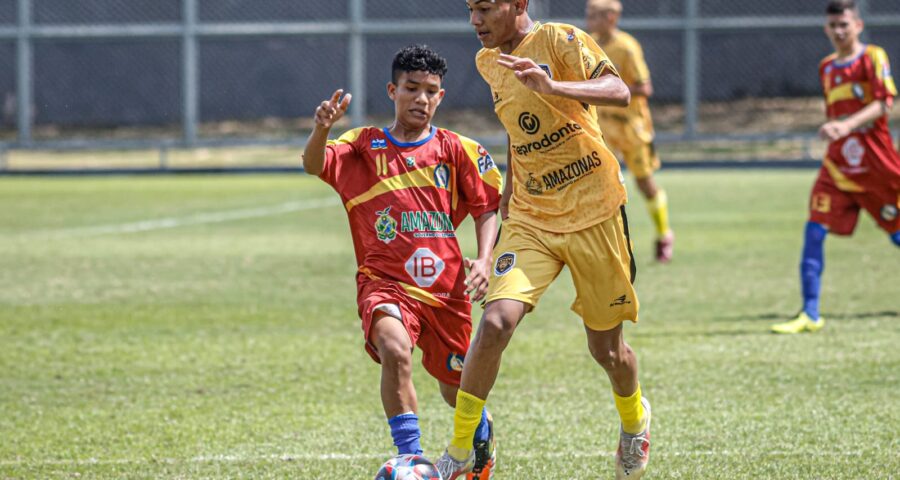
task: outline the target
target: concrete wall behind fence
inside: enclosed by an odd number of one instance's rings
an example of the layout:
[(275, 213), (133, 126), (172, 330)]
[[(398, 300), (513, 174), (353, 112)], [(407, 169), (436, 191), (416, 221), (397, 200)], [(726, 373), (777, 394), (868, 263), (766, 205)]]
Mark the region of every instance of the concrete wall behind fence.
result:
[[(154, 38), (37, 38), (33, 47), (34, 123), (87, 126), (175, 124), (182, 122), (182, 46), (180, 36)], [(350, 88), (347, 60), (350, 42), (347, 34), (315, 35), (206, 36), (199, 39), (199, 121), (247, 120), (268, 117), (309, 116), (318, 102), (339, 87)], [(820, 94), (815, 67), (830, 48), (819, 26), (767, 28), (702, 30), (699, 37), (700, 100), (726, 100), (750, 97), (809, 96)], [(473, 57), (479, 46), (471, 32), (366, 36), (364, 47), (368, 113), (388, 114), (392, 108), (384, 93), (393, 53), (409, 43), (427, 43), (449, 59), (450, 71), (445, 81), (449, 93), (443, 108), (491, 108), (489, 92), (474, 68)], [(656, 102), (682, 102), (685, 78), (683, 30), (673, 24), (666, 28), (648, 28), (646, 20), (682, 20), (688, 0), (625, 0), (625, 18), (634, 25), (633, 33), (644, 45), (656, 89)], [(178, 24), (182, 21), (182, 0), (33, 0), (32, 21), (33, 25)], [(265, 22), (277, 26), (286, 22), (344, 21), (351, 15), (347, 0), (198, 0), (199, 23)], [(746, 18), (821, 15), (823, 0), (772, 0), (749, 2), (742, 0), (698, 0), (700, 18), (727, 17), (736, 22)], [(467, 21), (463, 0), (366, 0), (364, 21), (389, 21), (394, 18)], [(15, 39), (0, 40), (0, 97), (3, 101), (3, 126), (15, 126), (16, 52)], [(532, 0), (536, 17), (581, 19), (584, 4), (582, 0)], [(885, 46), (895, 63), (900, 65), (900, 26), (885, 26), (869, 28), (870, 40)], [(867, 14), (900, 15), (900, 0), (867, 0)], [(15, 27), (18, 17), (15, 0), (0, 0), (0, 26)]]

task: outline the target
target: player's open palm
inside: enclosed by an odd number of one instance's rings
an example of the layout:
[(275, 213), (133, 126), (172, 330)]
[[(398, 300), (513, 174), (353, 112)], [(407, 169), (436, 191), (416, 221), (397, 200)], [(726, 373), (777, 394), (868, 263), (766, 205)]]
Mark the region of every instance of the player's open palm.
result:
[(547, 72), (543, 69), (533, 60), (529, 58), (523, 58), (511, 55), (501, 54), (498, 60), (499, 64), (513, 71), (517, 79), (530, 89), (542, 94), (550, 94), (552, 91), (552, 80)]
[(472, 302), (477, 302), (483, 299), (487, 293), (489, 277), (490, 259), (478, 259), (474, 260), (465, 257), (464, 265), (468, 272), (465, 282), (466, 288)]
[(316, 108), (315, 118), (316, 124), (326, 129), (330, 129), (334, 124), (344, 116), (351, 102), (352, 96), (349, 92), (341, 98), (343, 94), (343, 89), (337, 89), (329, 100), (324, 101)]

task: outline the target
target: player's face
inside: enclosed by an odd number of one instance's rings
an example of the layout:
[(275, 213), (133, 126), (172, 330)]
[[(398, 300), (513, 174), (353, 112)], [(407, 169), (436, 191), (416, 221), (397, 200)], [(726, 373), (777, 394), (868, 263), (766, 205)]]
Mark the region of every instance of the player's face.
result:
[(597, 8), (589, 8), (586, 13), (586, 21), (589, 32), (600, 35), (608, 35), (615, 29), (618, 17), (618, 13), (611, 10), (605, 10)]
[(863, 24), (860, 18), (851, 10), (846, 10), (841, 14), (836, 14), (828, 15), (825, 30), (826, 34), (836, 49), (840, 51), (846, 52), (851, 50), (857, 42), (860, 35), (863, 29)]
[(388, 95), (394, 101), (396, 119), (405, 126), (412, 128), (424, 128), (429, 125), (445, 93), (441, 86), (441, 76), (424, 71), (416, 71), (412, 72), (402, 72), (399, 76), (396, 84), (388, 83)]
[(512, 41), (517, 33), (516, 27), (517, 7), (517, 2), (510, 2), (502, 0), (491, 1), (487, 0), (467, 0), (467, 4), (470, 14), (470, 23), (475, 29), (478, 38), (485, 48), (494, 48)]

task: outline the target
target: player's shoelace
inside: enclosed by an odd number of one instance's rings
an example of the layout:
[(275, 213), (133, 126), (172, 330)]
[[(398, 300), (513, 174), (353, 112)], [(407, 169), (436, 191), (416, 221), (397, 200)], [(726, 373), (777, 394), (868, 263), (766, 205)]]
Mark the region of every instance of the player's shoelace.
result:
[(624, 454), (621, 460), (624, 468), (629, 469), (633, 469), (639, 467), (641, 459), (644, 457), (643, 445), (649, 443), (643, 433), (635, 436), (630, 436), (622, 439), (621, 444)]

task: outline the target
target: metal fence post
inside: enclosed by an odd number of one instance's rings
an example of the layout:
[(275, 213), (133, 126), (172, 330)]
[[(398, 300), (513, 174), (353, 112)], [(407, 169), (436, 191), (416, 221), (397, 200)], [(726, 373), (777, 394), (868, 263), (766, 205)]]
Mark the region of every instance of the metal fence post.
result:
[(354, 127), (363, 126), (366, 122), (367, 113), (366, 108), (366, 85), (365, 81), (366, 63), (364, 35), (362, 30), (365, 14), (364, 0), (350, 0), (350, 36), (349, 53), (350, 91), (354, 97), (351, 106), (351, 122)]
[(684, 136), (689, 139), (693, 138), (697, 132), (701, 76), (699, 71), (700, 67), (699, 55), (700, 45), (699, 20), (699, 0), (685, 0), (684, 51), (684, 94), (685, 116), (685, 127)]
[(17, 104), (18, 114), (17, 121), (19, 143), (25, 145), (32, 144), (32, 119), (33, 85), (32, 76), (33, 64), (32, 33), (31, 29), (32, 21), (32, 15), (31, 0), (18, 0), (17, 68)]
[(186, 145), (193, 146), (197, 139), (198, 107), (199, 103), (198, 44), (196, 31), (198, 11), (197, 0), (183, 0), (182, 64), (183, 72), (182, 85), (183, 105), (182, 116), (184, 141)]

